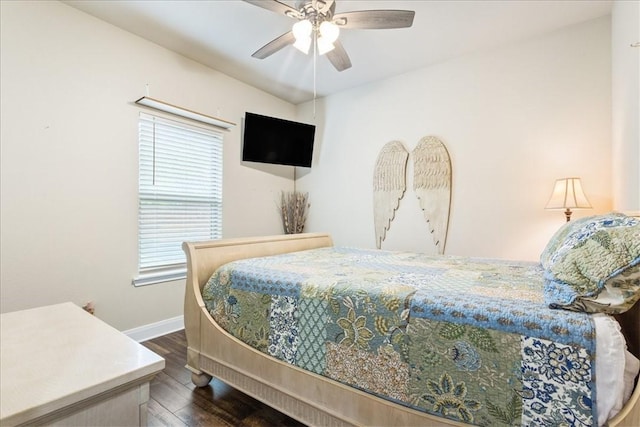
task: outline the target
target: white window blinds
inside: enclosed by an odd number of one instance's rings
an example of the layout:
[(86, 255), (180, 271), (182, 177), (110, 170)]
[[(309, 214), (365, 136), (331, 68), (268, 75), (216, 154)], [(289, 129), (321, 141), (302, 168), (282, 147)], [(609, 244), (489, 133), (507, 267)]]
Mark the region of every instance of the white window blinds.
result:
[(208, 240), (220, 238), (222, 233), (222, 134), (213, 130), (205, 129), (141, 113), (139, 124), (139, 273), (184, 267), (185, 255), (181, 247), (182, 242)]

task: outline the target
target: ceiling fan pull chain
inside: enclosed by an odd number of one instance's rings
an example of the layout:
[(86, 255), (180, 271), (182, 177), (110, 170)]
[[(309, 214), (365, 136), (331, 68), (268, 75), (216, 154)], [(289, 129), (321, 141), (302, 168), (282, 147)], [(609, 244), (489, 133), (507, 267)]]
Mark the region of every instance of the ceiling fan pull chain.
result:
[(317, 33), (315, 30), (313, 33), (314, 40), (313, 47), (313, 118), (316, 119), (316, 99), (317, 95), (316, 84), (316, 75), (317, 53)]

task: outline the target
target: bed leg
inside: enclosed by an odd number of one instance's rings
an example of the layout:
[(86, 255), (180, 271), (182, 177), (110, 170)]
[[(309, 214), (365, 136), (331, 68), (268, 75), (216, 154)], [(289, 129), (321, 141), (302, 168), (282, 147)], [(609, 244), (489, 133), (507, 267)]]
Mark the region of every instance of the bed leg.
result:
[(194, 373), (192, 373), (191, 378), (192, 382), (198, 387), (204, 387), (208, 385), (212, 378), (212, 376), (207, 374), (203, 372), (203, 373), (198, 374)]

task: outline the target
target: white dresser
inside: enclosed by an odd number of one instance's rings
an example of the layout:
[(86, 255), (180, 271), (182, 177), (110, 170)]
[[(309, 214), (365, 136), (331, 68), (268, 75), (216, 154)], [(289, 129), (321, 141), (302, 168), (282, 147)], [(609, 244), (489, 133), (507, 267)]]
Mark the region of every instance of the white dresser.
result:
[(149, 396), (149, 382), (165, 365), (164, 359), (70, 302), (0, 315), (0, 426), (24, 425), (117, 426), (146, 425), (147, 403)]

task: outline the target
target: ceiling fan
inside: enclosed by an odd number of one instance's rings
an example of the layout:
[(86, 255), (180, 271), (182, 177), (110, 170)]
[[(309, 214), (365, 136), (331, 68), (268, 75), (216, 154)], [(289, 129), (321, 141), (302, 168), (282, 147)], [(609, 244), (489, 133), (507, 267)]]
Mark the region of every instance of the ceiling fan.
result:
[(297, 20), (290, 31), (276, 38), (252, 54), (253, 58), (264, 59), (288, 45), (292, 45), (305, 53), (309, 52), (310, 47), (313, 42), (320, 55), (326, 54), (328, 59), (338, 71), (346, 70), (352, 66), (350, 59), (344, 48), (338, 39), (340, 29), (382, 29), (405, 28), (412, 26), (415, 12), (406, 10), (372, 10), (354, 11), (335, 14), (335, 0), (296, 0), (295, 8), (277, 0), (243, 0), (246, 2)]

